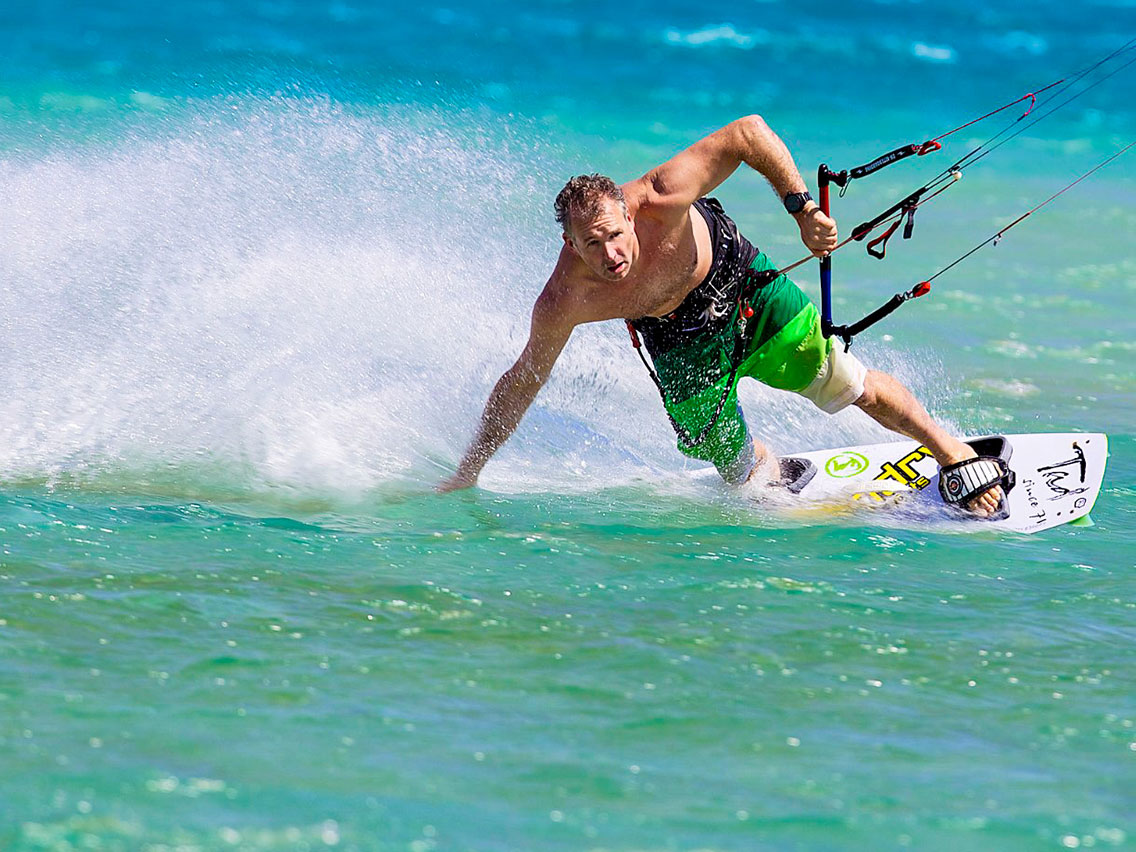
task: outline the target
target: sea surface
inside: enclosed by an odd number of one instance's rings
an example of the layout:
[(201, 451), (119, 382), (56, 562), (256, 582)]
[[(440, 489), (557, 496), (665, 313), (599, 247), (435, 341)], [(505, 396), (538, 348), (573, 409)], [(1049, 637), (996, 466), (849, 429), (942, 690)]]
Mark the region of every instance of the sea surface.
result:
[[(737, 116), (758, 112), (785, 140), (811, 185), (819, 163), (849, 169), (900, 145), (932, 138), (1094, 63), (1136, 36), (1131, 0), (944, 2), (526, 3), (184, 2), (40, 0), (0, 10), (0, 850), (428, 850), (640, 852), (1132, 849), (1136, 840), (1136, 152), (1113, 162), (938, 279), (932, 291), (856, 341), (860, 358), (899, 377), (956, 434), (1081, 430), (1109, 434), (1112, 457), (1091, 527), (1064, 527), (1031, 537), (907, 521), (883, 512), (801, 515), (712, 481), (678, 452), (655, 390), (618, 322), (578, 329), (523, 424), (470, 492), (435, 494), (468, 443), (490, 389), (525, 344), (530, 309), (559, 251), (551, 199), (568, 176), (589, 170), (630, 180)], [(843, 234), (1008, 126), (1023, 130), (920, 211), (911, 241), (895, 236), (881, 264), (854, 243), (833, 257), (837, 320), (848, 321), (942, 268), (1136, 138), (1132, 50), (1083, 79), (1084, 93), (1033, 125), (1023, 102), (943, 140), (945, 150), (888, 167), (832, 201)], [(780, 453), (886, 440), (890, 435), (855, 409), (828, 418), (799, 398), (744, 384), (741, 396), (751, 427)], [(804, 255), (796, 231), (763, 178), (743, 169), (716, 192), (749, 237), (783, 265)], [(816, 297), (815, 263), (795, 276)]]

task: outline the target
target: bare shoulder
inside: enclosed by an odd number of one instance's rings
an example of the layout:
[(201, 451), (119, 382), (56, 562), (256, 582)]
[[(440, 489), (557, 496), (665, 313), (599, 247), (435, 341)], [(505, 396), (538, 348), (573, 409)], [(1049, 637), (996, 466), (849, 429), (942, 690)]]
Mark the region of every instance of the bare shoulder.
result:
[(656, 167), (639, 178), (623, 184), (622, 188), (629, 212), (634, 218), (638, 213), (653, 214), (670, 201), (657, 179), (658, 172), (660, 167)]
[(551, 329), (560, 328), (569, 330), (575, 326), (589, 320), (583, 318), (585, 299), (584, 293), (586, 285), (577, 263), (566, 249), (562, 248), (560, 256), (553, 271), (537, 299), (533, 309), (533, 318), (534, 326), (538, 325)]
[(627, 209), (635, 220), (635, 225), (641, 240), (650, 243), (652, 234), (666, 234), (683, 225), (690, 214), (693, 199), (682, 193), (670, 192), (661, 178), (659, 169), (655, 168), (641, 177), (623, 185), (624, 196), (627, 200)]
[(533, 327), (552, 334), (567, 333), (579, 325), (623, 317), (622, 289), (596, 279), (576, 256), (566, 248), (562, 248), (560, 258), (533, 308)]
[(756, 138), (764, 134), (765, 126), (760, 117), (751, 115), (740, 118), (697, 141), (665, 162), (650, 170), (640, 178), (625, 186), (625, 192), (629, 190), (643, 198), (645, 206), (663, 215), (683, 215), (694, 200), (712, 191), (736, 170), (743, 160), (744, 153), (754, 147)]
[(690, 203), (685, 197), (668, 191), (658, 167), (638, 178), (622, 186), (630, 215), (640, 224), (645, 220), (671, 224), (681, 219), (688, 214)]

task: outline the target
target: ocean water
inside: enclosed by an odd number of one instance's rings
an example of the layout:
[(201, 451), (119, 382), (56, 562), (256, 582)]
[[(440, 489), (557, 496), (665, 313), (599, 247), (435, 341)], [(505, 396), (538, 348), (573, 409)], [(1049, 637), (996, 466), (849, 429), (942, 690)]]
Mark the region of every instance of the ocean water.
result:
[[(789, 4), (473, 2), (407, 7), (349, 2), (11, 3), (0, 18), (0, 663), (0, 850), (543, 850), (1124, 849), (1136, 842), (1136, 518), (1135, 153), (1112, 163), (937, 280), (933, 291), (857, 341), (859, 357), (903, 380), (956, 432), (1107, 431), (1113, 456), (1091, 527), (1065, 527), (1029, 537), (913, 525), (883, 514), (800, 517), (713, 483), (678, 453), (654, 389), (618, 324), (579, 328), (523, 424), (470, 492), (434, 494), (468, 442), (490, 388), (525, 343), (529, 310), (559, 249), (550, 201), (568, 175), (598, 169), (628, 180), (738, 115), (759, 112), (787, 142), (810, 184), (820, 161), (841, 169), (946, 131), (1098, 60), (1136, 36), (1136, 8), (1125, 2)], [(982, 160), (921, 213), (912, 241), (893, 240), (883, 264), (851, 245), (833, 258), (837, 319), (849, 320), (942, 267), (1136, 138), (1132, 52), (1087, 79), (1102, 82)], [(889, 438), (856, 410), (828, 418), (792, 396), (742, 385), (750, 427), (782, 453)], [(844, 233), (1011, 122), (1021, 106), (944, 139), (946, 149), (856, 183), (833, 206)], [(741, 170), (717, 192), (747, 235), (783, 264), (803, 255), (794, 229), (761, 177)], [(815, 296), (815, 265), (796, 277)]]

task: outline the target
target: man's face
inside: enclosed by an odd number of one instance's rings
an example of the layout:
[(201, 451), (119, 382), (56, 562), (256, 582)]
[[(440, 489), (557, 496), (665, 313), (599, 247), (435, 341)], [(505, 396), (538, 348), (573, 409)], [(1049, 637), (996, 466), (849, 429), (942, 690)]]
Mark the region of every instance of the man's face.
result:
[(606, 280), (619, 281), (627, 276), (638, 253), (638, 244), (632, 220), (625, 214), (622, 206), (613, 199), (604, 199), (601, 203), (600, 212), (592, 218), (572, 223), (572, 234), (564, 234), (565, 241), (593, 273)]

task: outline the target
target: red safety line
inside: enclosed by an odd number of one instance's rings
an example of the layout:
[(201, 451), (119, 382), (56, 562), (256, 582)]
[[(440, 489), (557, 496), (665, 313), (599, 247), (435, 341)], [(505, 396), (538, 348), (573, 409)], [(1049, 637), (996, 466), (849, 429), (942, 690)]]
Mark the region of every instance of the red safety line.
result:
[(1010, 229), (1037, 211), (1105, 166), (1125, 153), (1136, 145), (1136, 141), (1133, 141), (1082, 175), (1042, 202), (1015, 219), (995, 234), (973, 248), (939, 271), (929, 278), (923, 283), (929, 283), (988, 244), (996, 242)]
[(1037, 95), (1064, 82), (1065, 77), (1033, 92), (1027, 93), (1018, 99), (951, 130), (924, 143), (923, 146), (927, 151), (920, 150), (920, 155), (927, 152), (938, 149), (927, 147), (952, 134), (992, 116), (1028, 99), (1031, 101), (1029, 108), (1020, 116), (1018, 120), (1030, 114), (1036, 104)]

